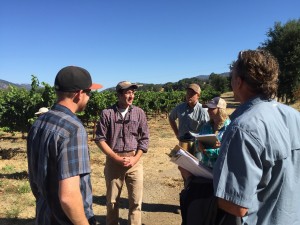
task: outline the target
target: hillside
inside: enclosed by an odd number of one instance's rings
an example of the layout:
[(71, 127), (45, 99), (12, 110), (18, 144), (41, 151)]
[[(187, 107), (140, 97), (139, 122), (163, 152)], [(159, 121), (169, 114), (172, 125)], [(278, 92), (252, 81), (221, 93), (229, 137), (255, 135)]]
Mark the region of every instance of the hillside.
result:
[(0, 89), (8, 89), (9, 85), (14, 86), (20, 88), (24, 88), (28, 90), (30, 90), (31, 86), (30, 84), (17, 84), (7, 81), (0, 79)]
[[(197, 78), (201, 80), (208, 80), (210, 75), (199, 75), (194, 78)], [(230, 76), (230, 73), (229, 72), (226, 72), (222, 73), (218, 74), (218, 75), (228, 77)]]

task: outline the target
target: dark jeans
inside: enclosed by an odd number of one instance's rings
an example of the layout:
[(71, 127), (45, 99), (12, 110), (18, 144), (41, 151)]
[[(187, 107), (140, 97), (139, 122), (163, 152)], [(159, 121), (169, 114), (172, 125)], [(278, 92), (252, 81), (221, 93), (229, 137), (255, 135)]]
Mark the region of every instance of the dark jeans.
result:
[(241, 225), (241, 217), (236, 217), (218, 208), (217, 199), (218, 198), (214, 197), (212, 180), (207, 179), (199, 177), (194, 177), (188, 184), (186, 188), (180, 193), (180, 204), (182, 219), (182, 225)]

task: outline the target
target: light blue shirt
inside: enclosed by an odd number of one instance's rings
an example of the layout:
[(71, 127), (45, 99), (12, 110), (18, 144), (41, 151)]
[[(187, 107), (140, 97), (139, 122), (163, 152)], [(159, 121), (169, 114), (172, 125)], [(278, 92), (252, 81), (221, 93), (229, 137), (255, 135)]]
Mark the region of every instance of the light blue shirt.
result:
[(192, 138), (189, 132), (198, 133), (201, 127), (205, 122), (209, 121), (209, 116), (207, 110), (202, 107), (202, 106), (199, 102), (192, 108), (185, 102), (176, 106), (171, 112), (168, 118), (174, 121), (178, 118), (178, 132), (179, 138), (180, 140), (184, 140)]
[(214, 166), (214, 190), (216, 196), (249, 209), (247, 216), (243, 217), (243, 224), (252, 225), (293, 225), (300, 224), (300, 140), (299, 136), (300, 132), (300, 113), (292, 108), (274, 101), (267, 101), (257, 97), (243, 104), (232, 114), (231, 123), (224, 134), (219, 156)]

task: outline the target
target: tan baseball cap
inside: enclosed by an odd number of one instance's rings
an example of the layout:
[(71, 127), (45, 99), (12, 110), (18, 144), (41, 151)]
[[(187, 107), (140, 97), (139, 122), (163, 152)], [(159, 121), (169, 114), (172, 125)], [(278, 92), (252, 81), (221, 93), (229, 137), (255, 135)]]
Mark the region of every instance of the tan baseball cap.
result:
[(217, 108), (226, 109), (227, 104), (225, 100), (223, 98), (219, 97), (216, 97), (212, 99), (206, 104), (207, 109), (208, 108)]
[(193, 84), (189, 84), (187, 88), (187, 89), (191, 89), (200, 95), (201, 89), (199, 85), (195, 83), (191, 83)]
[(118, 83), (116, 87), (116, 91), (119, 92), (119, 91), (131, 88), (136, 89), (138, 88), (138, 85), (136, 84), (134, 84), (128, 81), (122, 81)]

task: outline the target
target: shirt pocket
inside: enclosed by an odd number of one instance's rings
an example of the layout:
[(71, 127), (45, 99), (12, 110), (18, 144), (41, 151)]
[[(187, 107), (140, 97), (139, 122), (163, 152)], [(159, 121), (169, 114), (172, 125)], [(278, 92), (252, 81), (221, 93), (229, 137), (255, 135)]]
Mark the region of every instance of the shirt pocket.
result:
[(188, 127), (190, 131), (197, 133), (199, 132), (201, 126), (199, 125), (201, 125), (199, 121), (195, 118), (191, 118), (189, 115), (188, 120), (188, 126), (190, 127)]
[(131, 120), (133, 121), (129, 121), (128, 126), (128, 130), (130, 134), (137, 137), (138, 135), (139, 122), (137, 121)]

